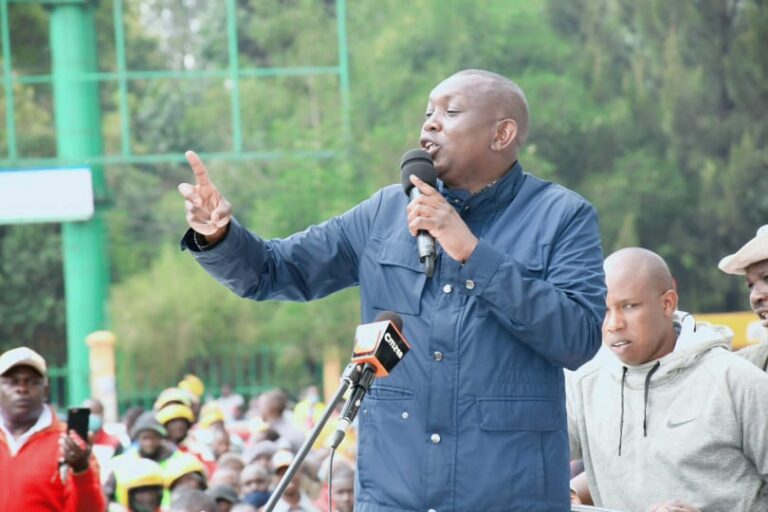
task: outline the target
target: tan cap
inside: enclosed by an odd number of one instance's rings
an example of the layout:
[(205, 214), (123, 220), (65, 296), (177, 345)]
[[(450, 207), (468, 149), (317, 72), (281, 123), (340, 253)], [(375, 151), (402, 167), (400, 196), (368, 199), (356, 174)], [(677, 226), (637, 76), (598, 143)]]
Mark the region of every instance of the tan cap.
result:
[(768, 224), (760, 227), (757, 231), (756, 236), (749, 241), (735, 253), (722, 258), (718, 265), (721, 270), (729, 274), (744, 275), (746, 268), (753, 264), (764, 260), (768, 260)]
[(30, 366), (40, 373), (43, 377), (47, 377), (47, 366), (45, 361), (42, 356), (33, 350), (27, 347), (18, 347), (7, 351), (0, 355), (0, 375), (3, 375), (13, 368), (20, 365)]
[(280, 449), (275, 452), (272, 458), (272, 465), (274, 470), (276, 471), (281, 468), (290, 466), (291, 462), (293, 461), (294, 455), (291, 451), (284, 449)]

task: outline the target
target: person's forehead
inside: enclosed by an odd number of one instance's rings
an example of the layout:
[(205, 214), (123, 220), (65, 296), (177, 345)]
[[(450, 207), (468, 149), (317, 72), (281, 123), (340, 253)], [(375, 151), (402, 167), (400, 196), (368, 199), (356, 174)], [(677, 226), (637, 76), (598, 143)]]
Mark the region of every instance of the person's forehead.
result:
[(746, 268), (745, 271), (748, 277), (751, 274), (760, 274), (768, 270), (768, 258), (763, 260), (753, 263)]
[(448, 78), (436, 86), (431, 92), (429, 97), (430, 101), (435, 101), (443, 99), (460, 98), (470, 98), (488, 81), (482, 77), (474, 75), (457, 75)]
[(633, 271), (629, 269), (611, 269), (606, 272), (607, 293), (615, 299), (625, 297), (640, 296), (646, 294), (651, 287), (648, 279), (644, 276), (642, 272)]
[(42, 376), (37, 370), (30, 366), (26, 365), (18, 365), (13, 367), (4, 373), (1, 377), (10, 378), (17, 378), (21, 377), (32, 378), (42, 378)]

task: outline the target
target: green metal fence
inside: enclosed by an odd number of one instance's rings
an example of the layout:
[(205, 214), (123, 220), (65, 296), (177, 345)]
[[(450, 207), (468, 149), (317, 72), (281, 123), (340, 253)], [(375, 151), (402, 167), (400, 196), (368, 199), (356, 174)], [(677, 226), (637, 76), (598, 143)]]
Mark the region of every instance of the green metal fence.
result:
[[(118, 350), (116, 370), (118, 409), (121, 414), (130, 407), (139, 406), (145, 409), (150, 409), (160, 392), (165, 388), (175, 386), (185, 373), (192, 373), (201, 378), (206, 388), (206, 396), (218, 397), (223, 384), (230, 384), (234, 391), (249, 399), (268, 389), (275, 387), (287, 387), (293, 389), (311, 384), (322, 385), (322, 373), (319, 367), (313, 370), (308, 369), (298, 381), (294, 378), (287, 382), (281, 368), (281, 351), (279, 347), (269, 346), (253, 347), (231, 346), (214, 355), (197, 356), (184, 361), (181, 365), (184, 369), (177, 379), (158, 381), (143, 371), (135, 356)], [(67, 389), (67, 378), (68, 368), (64, 367), (49, 367), (50, 402), (62, 410), (68, 406), (77, 404), (69, 401)]]
[[(287, 151), (269, 150), (249, 151), (243, 144), (240, 84), (244, 78), (338, 76), (342, 140), (349, 142), (350, 102), (345, 0), (335, 0), (337, 48), (337, 64), (330, 66), (310, 66), (248, 68), (239, 65), (237, 0), (223, 0), (227, 30), (227, 64), (218, 69), (186, 70), (134, 70), (127, 67), (123, 0), (112, 0), (115, 55), (114, 70), (99, 70), (96, 57), (95, 0), (0, 0), (0, 40), (2, 64), (0, 86), (4, 98), (6, 155), (0, 155), (0, 170), (40, 167), (89, 166), (92, 171), (96, 209), (95, 217), (87, 222), (63, 223), (64, 270), (67, 310), (67, 370), (57, 370), (54, 390), (58, 393), (64, 388), (68, 402), (77, 403), (88, 395), (88, 357), (83, 341), (90, 332), (107, 328), (105, 315), (109, 284), (103, 213), (108, 195), (102, 167), (106, 165), (154, 164), (184, 162), (182, 152), (138, 154), (134, 151), (128, 95), (129, 84), (135, 81), (225, 79), (230, 80), (229, 98), (230, 124), (232, 135), (231, 146), (217, 152), (200, 154), (206, 160), (258, 161), (273, 160), (285, 157), (319, 159), (333, 158), (336, 153), (334, 149), (298, 150)], [(52, 86), (57, 149), (56, 157), (19, 154), (16, 106), (14, 87), (23, 85)], [(11, 30), (25, 30), (10, 25), (9, 10), (15, 4), (39, 4), (47, 6), (50, 18), (51, 74), (23, 74), (14, 69)], [(99, 90), (104, 83), (116, 88), (121, 131), (119, 151), (105, 154), (103, 147)], [(58, 383), (67, 379), (67, 387)]]

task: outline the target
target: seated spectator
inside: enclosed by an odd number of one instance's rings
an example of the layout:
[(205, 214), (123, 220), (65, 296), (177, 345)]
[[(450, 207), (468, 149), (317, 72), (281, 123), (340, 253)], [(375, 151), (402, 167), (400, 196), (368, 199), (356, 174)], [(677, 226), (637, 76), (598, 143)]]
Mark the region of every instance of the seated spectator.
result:
[(305, 437), (303, 433), (290, 421), (285, 417), (288, 400), (287, 395), (282, 391), (278, 389), (273, 389), (265, 392), (259, 396), (259, 410), (262, 421), (266, 424), (268, 428), (278, 433), (280, 437), (278, 441), (278, 445), (289, 449), (295, 453), (300, 449)]
[(206, 492), (215, 500), (219, 512), (231, 512), (231, 510), (239, 501), (238, 495), (235, 489), (229, 486), (223, 485), (219, 485), (213, 486)]
[[(745, 276), (746, 284), (750, 291), (749, 296), (750, 305), (757, 316), (759, 322), (763, 329), (768, 329), (768, 225), (764, 225), (757, 232), (755, 237), (748, 242), (735, 253), (725, 257), (719, 262), (719, 268), (726, 273)], [(736, 353), (745, 358), (763, 370), (768, 372), (768, 340), (743, 348)]]
[(333, 468), (332, 491), (332, 498), (333, 512), (354, 512), (354, 503), (355, 497), (354, 493), (355, 471), (351, 465), (346, 465), (342, 464)]
[(0, 475), (0, 511), (28, 511), (51, 510), (68, 512), (83, 511), (100, 511), (106, 509), (106, 502), (100, 486), (98, 462), (91, 456), (87, 442), (73, 431), (67, 432), (66, 424), (58, 420), (54, 411), (45, 403), (49, 394), (48, 367), (42, 356), (27, 347), (18, 347), (0, 354)]
[[(303, 474), (301, 470), (298, 470), (287, 487), (283, 495), (274, 508), (274, 512), (319, 512), (310, 499), (303, 491), (301, 486)], [(290, 465), (294, 457), (293, 453), (287, 450), (278, 450), (273, 457), (272, 463), (275, 473), (275, 483), (280, 481)]]
[(231, 451), (238, 453), (242, 453), (244, 446), (242, 438), (238, 435), (230, 435), (229, 431), (225, 425), (224, 415), (219, 405), (214, 401), (203, 406), (200, 415), (200, 419), (195, 427), (193, 435), (196, 440), (208, 446), (213, 453), (216, 459), (222, 454)]
[(226, 421), (233, 421), (241, 419), (245, 403), (244, 396), (234, 392), (230, 383), (225, 383), (221, 385), (220, 396), (217, 401), (224, 415)]
[(247, 448), (243, 454), (243, 459), (246, 464), (250, 464), (255, 463), (260, 465), (265, 468), (268, 472), (272, 472), (271, 462), (274, 455), (277, 450), (277, 445), (274, 441), (266, 440), (266, 439), (257, 442)]
[(211, 497), (201, 490), (190, 489), (186, 489), (182, 491), (174, 494), (169, 512), (217, 512), (217, 507), (215, 501)]
[[(122, 464), (116, 468), (120, 480), (125, 490), (118, 502), (122, 506), (127, 507), (128, 512), (160, 512), (164, 491), (164, 478), (161, 467), (156, 462), (143, 458), (133, 459), (129, 464)], [(111, 506), (109, 510), (115, 510)]]
[(235, 470), (240, 473), (246, 465), (242, 458), (239, 454), (230, 452), (222, 455), (217, 462), (217, 468), (227, 468)]
[(204, 491), (207, 487), (207, 480), (204, 466), (197, 458), (190, 454), (182, 453), (180, 455), (169, 460), (164, 470), (164, 474), (166, 481), (166, 486), (173, 496), (175, 491), (190, 489)]
[[(167, 438), (167, 430), (155, 419), (155, 412), (147, 411), (138, 418), (130, 434), (135, 444), (123, 454), (113, 459), (110, 465), (112, 469), (112, 474), (107, 480), (104, 486), (105, 491), (108, 496), (114, 495), (118, 501), (125, 501), (126, 490), (115, 469), (124, 464), (130, 465), (136, 459), (145, 458), (156, 461), (164, 472), (172, 460), (184, 455)], [(163, 499), (163, 507), (169, 507), (171, 499), (170, 492), (166, 489)]]
[(732, 332), (726, 327), (697, 323), (691, 315), (677, 311), (678, 295), (667, 265), (661, 257), (645, 249), (631, 248), (618, 251), (606, 259), (607, 310), (603, 325), (603, 343), (610, 353), (568, 375), (567, 406), (572, 459), (583, 459), (591, 495), (596, 505), (620, 510), (747, 511), (768, 511), (768, 494), (764, 493), (768, 476), (768, 392), (768, 375), (730, 352)]
[(240, 478), (241, 472), (236, 470), (236, 469), (219, 466), (214, 474), (209, 478), (209, 487), (220, 486), (232, 487), (239, 496), (240, 490)]
[(204, 384), (200, 378), (193, 374), (187, 374), (177, 385), (178, 388), (190, 394), (192, 402), (191, 406), (197, 419), (200, 415), (200, 410), (205, 389)]
[(130, 436), (130, 433), (139, 417), (145, 412), (143, 408), (138, 406), (132, 406), (127, 409), (123, 415), (121, 423), (124, 430), (119, 434), (120, 440), (124, 450), (128, 449), (132, 443)]
[(263, 466), (256, 464), (250, 464), (245, 467), (242, 472), (240, 478), (240, 494), (242, 501), (258, 508), (264, 505), (269, 499), (271, 495), (270, 489), (271, 479), (270, 474)]
[(216, 468), (216, 464), (212, 452), (204, 444), (197, 442), (189, 436), (190, 430), (194, 423), (194, 413), (190, 407), (177, 403), (170, 403), (161, 407), (156, 413), (156, 418), (163, 426), (167, 430), (169, 439), (173, 442), (180, 451), (191, 454), (198, 458), (204, 465), (208, 474), (212, 474)]
[(330, 463), (330, 458), (325, 458), (318, 473), (319, 479), (324, 482), (323, 489), (315, 501), (316, 507), (322, 512), (352, 512), (354, 508), (354, 493), (355, 467), (349, 462), (343, 459), (335, 459), (333, 463), (331, 485), (332, 483), (331, 496), (331, 502), (332, 508), (329, 509), (328, 491), (329, 483), (328, 475)]

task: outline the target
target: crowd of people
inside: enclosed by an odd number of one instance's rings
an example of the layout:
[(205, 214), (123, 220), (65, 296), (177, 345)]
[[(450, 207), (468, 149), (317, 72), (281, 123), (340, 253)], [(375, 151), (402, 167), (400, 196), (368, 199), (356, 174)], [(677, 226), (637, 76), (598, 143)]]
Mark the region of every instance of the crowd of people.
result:
[[(603, 347), (596, 357), (574, 372), (566, 371), (568, 427), (572, 461), (572, 503), (594, 504), (620, 511), (681, 512), (768, 510), (768, 417), (763, 412), (768, 409), (768, 342), (751, 345), (737, 352), (731, 352), (732, 331), (727, 327), (697, 322), (692, 315), (679, 310), (676, 284), (663, 258), (647, 249), (627, 247), (606, 257), (607, 310), (603, 325)], [(261, 510), (325, 409), (317, 387), (309, 386), (294, 405), (283, 390), (272, 389), (252, 398), (249, 403), (225, 383), (217, 399), (205, 394), (204, 382), (191, 373), (159, 394), (152, 409), (128, 408), (119, 424), (104, 424), (104, 405), (94, 398), (81, 404), (91, 410), (88, 440), (71, 431), (47, 402), (47, 365), (43, 357), (27, 347), (17, 347), (0, 355), (0, 468), (0, 510), (38, 510), (151, 512), (244, 512)], [(331, 468), (328, 441), (335, 425), (329, 421), (275, 510), (285, 512), (351, 512), (354, 508), (356, 457), (355, 429), (350, 430)], [(723, 271), (745, 275), (750, 302), (762, 328), (768, 328), (768, 229), (767, 225), (739, 251), (721, 261)]]
[[(120, 423), (103, 423), (104, 405), (93, 397), (81, 405), (90, 409), (87, 441), (67, 427), (67, 421), (46, 401), (48, 372), (44, 357), (26, 347), (18, 347), (0, 355), (0, 377), (2, 381), (0, 431), (0, 510), (38, 510), (140, 512), (252, 512), (262, 510), (276, 486), (325, 409), (316, 386), (308, 387), (294, 407), (285, 391), (273, 388), (251, 399), (247, 408), (244, 399), (225, 384), (218, 399), (204, 395), (204, 384), (197, 376), (189, 374), (176, 386), (162, 390), (149, 411), (135, 406), (126, 410)], [(274, 509), (283, 512), (349, 512), (353, 511), (356, 449), (354, 428), (348, 432), (331, 463), (329, 442), (336, 423), (329, 421)]]

